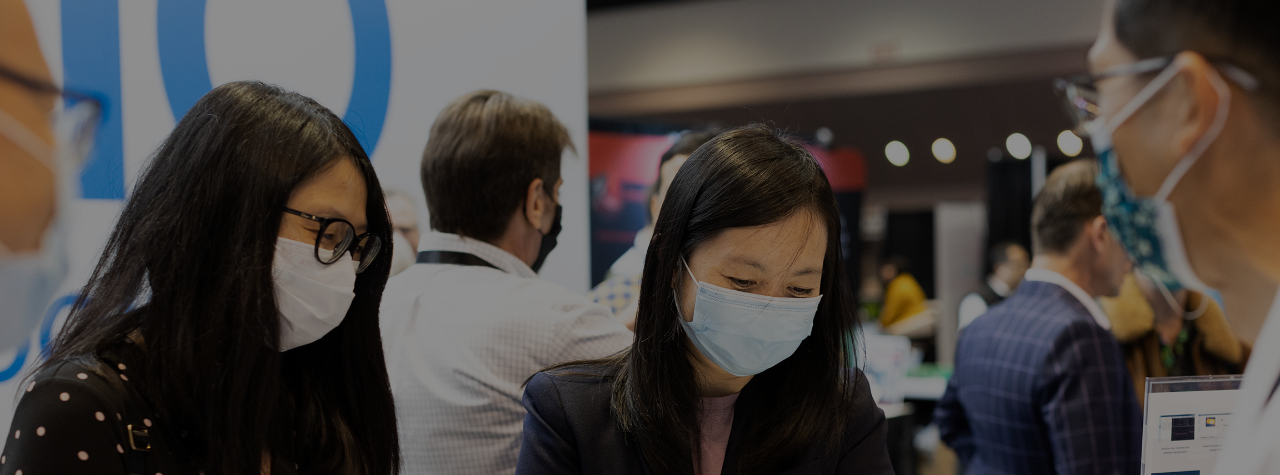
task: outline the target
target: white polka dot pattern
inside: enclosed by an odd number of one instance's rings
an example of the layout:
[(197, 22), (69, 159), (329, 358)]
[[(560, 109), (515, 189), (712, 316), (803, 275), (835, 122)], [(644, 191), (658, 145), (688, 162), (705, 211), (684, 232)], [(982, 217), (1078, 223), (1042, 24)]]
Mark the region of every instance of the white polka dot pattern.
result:
[(118, 369), (122, 371), (126, 370), (126, 365), (122, 363), (121, 363), (117, 365)]
[[(16, 409), (10, 432), (0, 434), (0, 465), (0, 475), (17, 475), (24, 472), (33, 475), (65, 473), (124, 473), (117, 468), (129, 452), (124, 430), (123, 415), (111, 409), (140, 406), (144, 403), (132, 392), (119, 391), (120, 386), (96, 373), (97, 367), (63, 361), (19, 387), (25, 389)], [(175, 472), (171, 467), (176, 454), (167, 451), (153, 452), (147, 457), (147, 464), (152, 471)], [(135, 419), (129, 419), (135, 428), (144, 425), (154, 431), (163, 421), (143, 417), (155, 417), (154, 413), (140, 412)], [(111, 371), (120, 366), (116, 361), (102, 361)], [(109, 419), (113, 413), (120, 422)]]

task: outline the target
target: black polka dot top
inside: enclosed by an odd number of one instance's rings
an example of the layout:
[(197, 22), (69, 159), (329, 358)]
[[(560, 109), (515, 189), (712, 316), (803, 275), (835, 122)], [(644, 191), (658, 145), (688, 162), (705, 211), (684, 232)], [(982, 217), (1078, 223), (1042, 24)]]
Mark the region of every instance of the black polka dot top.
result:
[(89, 474), (176, 475), (200, 473), (183, 457), (182, 441), (188, 433), (167, 427), (150, 409), (136, 389), (128, 386), (141, 380), (139, 370), (116, 358), (101, 356), (72, 358), (55, 364), (34, 376), (24, 388), (10, 428), (4, 436), (4, 448), (0, 455), (0, 475)]

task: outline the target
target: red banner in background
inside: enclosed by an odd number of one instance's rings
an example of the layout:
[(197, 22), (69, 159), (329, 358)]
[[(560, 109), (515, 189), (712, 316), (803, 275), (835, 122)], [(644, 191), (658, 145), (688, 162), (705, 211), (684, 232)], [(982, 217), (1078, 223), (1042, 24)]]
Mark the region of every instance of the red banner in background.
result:
[(822, 166), (835, 193), (859, 192), (865, 189), (867, 182), (867, 172), (865, 159), (860, 150), (846, 147), (836, 147), (829, 150), (824, 150), (815, 146), (806, 146)]
[[(589, 132), (588, 143), (589, 153), (591, 253), (592, 285), (598, 283), (615, 260), (633, 245), (636, 232), (648, 223), (648, 191), (658, 178), (660, 158), (672, 144), (672, 135), (611, 132), (594, 130)], [(815, 146), (806, 146), (822, 166), (847, 218), (853, 219), (852, 225), (856, 228), (860, 207), (859, 193), (865, 188), (867, 181), (866, 163), (863, 154), (856, 149), (839, 147), (827, 151)]]
[[(588, 138), (589, 158), (589, 172), (592, 182), (592, 209), (607, 213), (619, 213), (627, 201), (644, 201), (646, 196), (636, 196), (632, 190), (650, 187), (657, 181), (660, 157), (671, 145), (668, 136), (591, 131)], [(600, 190), (595, 189), (602, 184), (604, 188)]]

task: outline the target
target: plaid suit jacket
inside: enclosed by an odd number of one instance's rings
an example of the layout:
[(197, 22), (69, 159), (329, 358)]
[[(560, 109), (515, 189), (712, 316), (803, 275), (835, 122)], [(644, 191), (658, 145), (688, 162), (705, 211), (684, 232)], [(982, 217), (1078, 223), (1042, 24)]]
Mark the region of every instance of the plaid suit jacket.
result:
[(943, 439), (967, 465), (969, 474), (1138, 474), (1140, 469), (1141, 417), (1123, 355), (1112, 335), (1097, 323), (1082, 303), (1064, 288), (1049, 282), (1024, 281), (1012, 296), (977, 319), (961, 333), (956, 355), (955, 371), (934, 415)]

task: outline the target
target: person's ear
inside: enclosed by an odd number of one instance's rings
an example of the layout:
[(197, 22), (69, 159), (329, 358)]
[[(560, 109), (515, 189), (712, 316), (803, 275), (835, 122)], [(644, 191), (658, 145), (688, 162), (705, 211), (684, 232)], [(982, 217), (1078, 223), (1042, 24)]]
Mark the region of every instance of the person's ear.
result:
[(1175, 122), (1167, 143), (1173, 148), (1172, 155), (1179, 157), (1185, 156), (1208, 131), (1213, 125), (1223, 98), (1214, 87), (1213, 79), (1223, 80), (1219, 77), (1213, 78), (1218, 72), (1200, 53), (1185, 51), (1175, 57), (1175, 66), (1180, 70), (1178, 74), (1170, 83), (1166, 101), (1170, 101), (1162, 112)]
[(1105, 217), (1100, 215), (1090, 221), (1086, 232), (1090, 240), (1095, 253), (1100, 254), (1105, 254), (1109, 244), (1114, 237), (1111, 235), (1108, 224)]
[(540, 178), (535, 178), (528, 186), (526, 192), (526, 196), (524, 200), (524, 216), (529, 225), (541, 231), (543, 218), (548, 211), (548, 205), (541, 199), (543, 192), (544, 181)]

